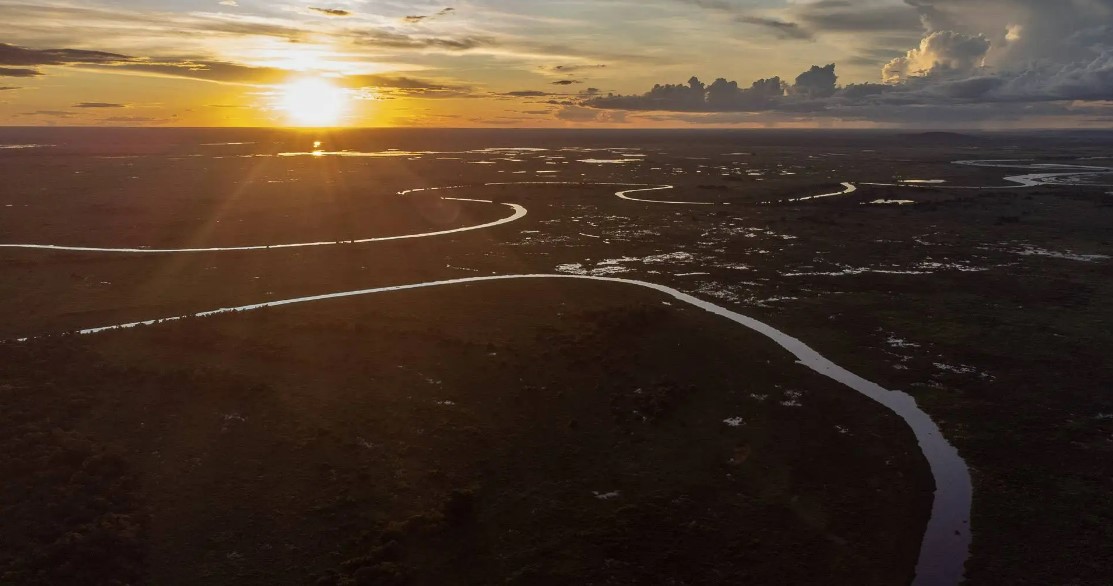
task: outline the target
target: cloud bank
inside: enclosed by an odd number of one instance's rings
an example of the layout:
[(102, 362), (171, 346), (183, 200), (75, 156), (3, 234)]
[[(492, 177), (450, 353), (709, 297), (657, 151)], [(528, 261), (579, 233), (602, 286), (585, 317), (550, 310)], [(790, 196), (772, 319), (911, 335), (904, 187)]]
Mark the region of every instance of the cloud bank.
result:
[[(721, 77), (708, 86), (694, 76), (685, 84), (657, 84), (645, 94), (596, 96), (582, 101), (581, 106), (599, 109), (693, 113), (745, 113), (778, 112), (858, 119), (898, 120), (903, 109), (911, 120), (926, 113), (950, 112), (946, 117), (957, 119), (1011, 115), (1025, 107), (1041, 112), (1065, 111), (1081, 103), (1093, 109), (1107, 108), (1113, 97), (1113, 0), (977, 0), (905, 0), (906, 5), (919, 17), (924, 33), (918, 45), (886, 63), (879, 73), (880, 83), (837, 85), (836, 65), (814, 66), (797, 76), (791, 86), (777, 77), (757, 80), (747, 87)], [(808, 29), (859, 30), (882, 26), (891, 7), (853, 12), (854, 4), (846, 0), (824, 0), (799, 7), (797, 13), (808, 20)], [(726, 3), (714, 2), (689, 2), (711, 9), (727, 9)]]

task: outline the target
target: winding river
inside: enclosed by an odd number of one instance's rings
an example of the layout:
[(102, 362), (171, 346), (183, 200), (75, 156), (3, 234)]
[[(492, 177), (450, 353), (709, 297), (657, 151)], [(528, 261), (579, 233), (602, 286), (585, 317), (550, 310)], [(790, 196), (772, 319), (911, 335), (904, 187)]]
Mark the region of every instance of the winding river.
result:
[[(936, 423), (918, 407), (914, 398), (904, 392), (888, 390), (839, 366), (797, 339), (765, 323), (664, 285), (638, 280), (599, 276), (556, 274), (516, 274), (452, 279), (338, 292), (215, 309), (193, 314), (85, 329), (78, 332), (83, 335), (171, 322), (183, 319), (358, 296), (425, 288), (513, 280), (566, 279), (588, 280), (626, 287), (634, 286), (650, 289), (733, 322), (767, 337), (797, 358), (798, 363), (842, 384), (884, 406), (903, 419), (913, 432), (929, 465), (935, 484), (932, 512), (922, 540), (914, 584), (918, 586), (949, 586), (961, 583), (971, 538), (970, 515), (972, 499), (971, 477), (965, 462), (954, 447), (945, 439)], [(512, 215), (486, 224), (426, 233), (335, 242), (315, 242), (253, 246), (171, 249), (131, 248), (107, 248), (34, 244), (0, 244), (3, 248), (13, 248), (115, 253), (141, 253), (214, 252), (236, 250), (257, 250), (372, 242), (436, 236), (488, 228), (515, 221), (527, 215), (527, 209), (518, 204), (501, 203), (514, 211)], [(673, 189), (672, 185), (657, 185), (614, 183), (597, 184), (581, 183), (528, 182), (524, 183), (490, 183), (484, 185), (604, 185), (637, 188), (615, 192), (616, 197), (633, 201), (666, 204), (709, 205), (713, 202), (680, 202), (631, 198), (628, 193)], [(457, 189), (463, 186), (406, 190), (402, 194), (441, 189)], [(854, 191), (854, 185), (844, 182), (847, 191), (811, 197), (833, 196)], [(495, 203), (490, 200), (442, 198), (468, 202)]]
[(1022, 160), (961, 160), (951, 162), (956, 165), (993, 168), (1040, 170), (1047, 171), (1055, 169), (1060, 171), (1053, 172), (1034, 173), (1004, 177), (1003, 181), (1013, 184), (1001, 186), (958, 186), (919, 182), (889, 183), (862, 183), (860, 185), (898, 187), (944, 189), (979, 190), (1010, 189), (1044, 186), (1059, 186), (1068, 185), (1102, 187), (1106, 187), (1110, 185), (1087, 183), (1064, 183), (1057, 180), (1063, 178), (1113, 174), (1113, 168), (1097, 166), (1066, 164), (1027, 163)]
[[(136, 247), (125, 248), (74, 246), (46, 244), (0, 244), (0, 248), (12, 248), (111, 253), (186, 253), (240, 251), (309, 247), (367, 243), (446, 235), (493, 227), (515, 221), (527, 215), (527, 209), (518, 204), (504, 203), (503, 205), (513, 209), (513, 214), (495, 221), (477, 225), (431, 232), (383, 237), (376, 237), (339, 241), (324, 241), (265, 245), (189, 248), (158, 248)], [(441, 199), (448, 200), (492, 204), (491, 200), (484, 200), (446, 197)]]
[(464, 278), (346, 291), (216, 309), (193, 314), (85, 329), (76, 333), (85, 335), (229, 313), (335, 299), (425, 288), (497, 281), (528, 279), (578, 279), (648, 288), (733, 322), (765, 336), (795, 356), (799, 363), (860, 393), (882, 405), (901, 417), (911, 428), (928, 463), (936, 485), (931, 516), (924, 534), (913, 584), (922, 586), (953, 585), (961, 582), (971, 537), (969, 518), (972, 500), (971, 478), (965, 462), (954, 447), (945, 439), (935, 422), (917, 406), (914, 398), (904, 392), (888, 390), (839, 366), (799, 340), (763, 322), (697, 298), (670, 287), (645, 281), (607, 277), (555, 274), (523, 274)]
[[(972, 499), (972, 487), (969, 469), (955, 448), (947, 442), (935, 422), (917, 406), (914, 398), (904, 392), (887, 390), (837, 365), (800, 341), (763, 322), (702, 300), (667, 286), (645, 281), (601, 276), (557, 274), (522, 274), (463, 278), (340, 292), (217, 309), (184, 316), (170, 317), (80, 330), (78, 334), (89, 334), (176, 321), (181, 319), (333, 299), (423, 288), (517, 279), (577, 279), (648, 288), (731, 321), (765, 336), (795, 356), (799, 363), (852, 389), (883, 405), (902, 418), (912, 430), (929, 465), (936, 486), (931, 515), (922, 540), (914, 584), (918, 586), (953, 585), (961, 582), (971, 539), (970, 514)], [(499, 202), (512, 210), (511, 215), (488, 223), (432, 232), (341, 241), (327, 241), (227, 247), (177, 248), (71, 246), (52, 244), (0, 244), (0, 248), (8, 248), (111, 253), (185, 253), (260, 250), (365, 243), (438, 236), (489, 228), (516, 221), (526, 216), (527, 209), (519, 204)], [(1011, 186), (960, 186), (931, 183), (863, 183), (859, 185), (943, 189), (1007, 189), (1021, 187), (1076, 185), (1101, 185), (1059, 181), (1063, 178), (1113, 174), (1113, 168), (1087, 165), (1032, 163), (1020, 160), (965, 160), (952, 162), (957, 165), (1028, 170), (1041, 172), (1003, 177)], [(724, 205), (728, 202), (670, 201), (633, 197), (629, 194), (675, 189), (672, 185), (625, 183), (538, 182), (487, 183), (482, 186), (545, 185), (617, 186), (631, 188), (614, 192), (619, 199), (638, 202), (675, 205)], [(781, 200), (766, 203), (800, 202), (850, 194), (857, 190), (855, 183), (843, 182), (844, 191)], [(461, 189), (480, 186), (447, 186), (404, 190), (400, 195), (425, 191)], [(491, 200), (443, 197), (444, 200), (494, 204)]]

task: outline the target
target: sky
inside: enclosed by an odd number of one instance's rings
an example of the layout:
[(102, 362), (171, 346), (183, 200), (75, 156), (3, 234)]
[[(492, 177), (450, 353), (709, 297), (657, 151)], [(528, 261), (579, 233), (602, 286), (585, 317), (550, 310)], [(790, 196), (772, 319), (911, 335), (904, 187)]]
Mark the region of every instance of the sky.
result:
[(1113, 128), (1113, 0), (150, 0), (0, 2), (0, 125), (210, 126), (501, 127), (720, 127)]

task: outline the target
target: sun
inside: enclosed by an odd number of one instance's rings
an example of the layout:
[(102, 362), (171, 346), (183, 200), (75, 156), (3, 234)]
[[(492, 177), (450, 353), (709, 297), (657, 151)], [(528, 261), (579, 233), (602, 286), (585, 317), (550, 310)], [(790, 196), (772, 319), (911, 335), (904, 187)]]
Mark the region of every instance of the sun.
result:
[(291, 82), (282, 87), (279, 99), (279, 107), (285, 112), (290, 123), (297, 126), (324, 127), (338, 125), (346, 113), (349, 105), (349, 97), (346, 91), (321, 78), (306, 78)]

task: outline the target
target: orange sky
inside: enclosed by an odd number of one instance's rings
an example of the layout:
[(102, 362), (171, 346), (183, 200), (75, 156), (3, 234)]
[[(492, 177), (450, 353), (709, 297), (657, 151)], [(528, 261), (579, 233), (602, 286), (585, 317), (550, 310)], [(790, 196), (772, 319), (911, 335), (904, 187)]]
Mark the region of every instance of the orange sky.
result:
[(987, 127), (1108, 126), (1113, 117), (1113, 41), (1101, 33), (1113, 25), (1113, 0), (1076, 0), (1069, 3), (1041, 3), (1028, 0), (845, 0), (449, 0), (445, 1), (339, 0), (324, 3), (257, 0), (26, 2), (0, 2), (0, 17), (13, 24), (0, 38), (0, 125), (106, 125), (261, 126), (289, 125), (491, 127), (590, 127), (737, 126), (776, 127), (963, 126)]

